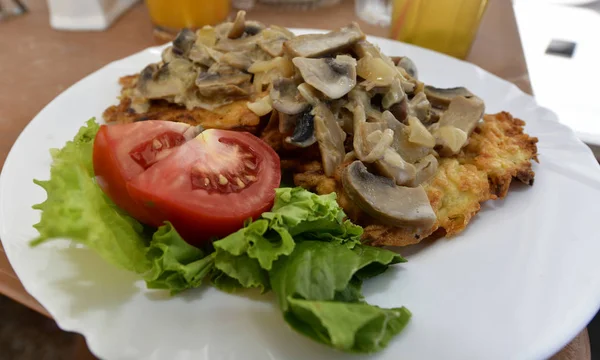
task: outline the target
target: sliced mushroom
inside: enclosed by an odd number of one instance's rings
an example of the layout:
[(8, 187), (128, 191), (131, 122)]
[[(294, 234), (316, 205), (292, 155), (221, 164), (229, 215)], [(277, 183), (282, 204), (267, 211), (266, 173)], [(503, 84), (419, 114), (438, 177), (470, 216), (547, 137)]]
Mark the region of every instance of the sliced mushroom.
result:
[(335, 31), (324, 34), (317, 34), (301, 35), (289, 40), (284, 43), (284, 48), (292, 57), (303, 57), (312, 58), (334, 53), (348, 48), (360, 40), (365, 38), (364, 34), (356, 23), (352, 24)]
[(172, 49), (173, 53), (182, 56), (187, 56), (189, 53), (196, 40), (196, 34), (192, 31), (188, 29), (182, 29), (178, 34), (172, 43)]
[(262, 37), (257, 43), (260, 48), (271, 56), (275, 57), (283, 55), (283, 45), (285, 41), (291, 39), (291, 37), (279, 30), (271, 27), (261, 32)]
[(165, 63), (171, 62), (173, 59), (178, 58), (184, 58), (184, 57), (175, 53), (172, 46), (169, 46), (162, 51), (161, 56), (161, 60)]
[(414, 166), (403, 159), (391, 146), (394, 141), (394, 135), (393, 131), (387, 128), (387, 124), (382, 122), (370, 123), (365, 122), (364, 118), (364, 114), (361, 116), (362, 105), (358, 105), (355, 117), (353, 144), (354, 153), (357, 158), (364, 162), (373, 162), (380, 174), (393, 180), (399, 185), (403, 185), (412, 181), (416, 174), (416, 170)]
[(430, 154), (419, 160), (415, 165), (416, 171), (416, 177), (406, 185), (413, 187), (418, 186), (428, 181), (435, 176), (439, 164), (437, 159), (435, 156)]
[(426, 229), (432, 228), (436, 220), (436, 216), (431, 206), (426, 192), (423, 187), (407, 187), (397, 186), (392, 179), (371, 174), (363, 163), (359, 161), (355, 161), (343, 170), (342, 181), (344, 190), (352, 202), (356, 204), (369, 215), (385, 224), (401, 227), (412, 227)]
[[(353, 114), (353, 149), (358, 159), (359, 158), (364, 158), (369, 151), (368, 145), (366, 142), (366, 136), (369, 135), (365, 133), (367, 129), (362, 126), (366, 123), (366, 113), (363, 104), (360, 102), (354, 102), (354, 106), (352, 110)], [(385, 129), (385, 124), (381, 124), (381, 129)]]
[(408, 106), (408, 111), (409, 115), (413, 116), (419, 119), (423, 123), (430, 123), (430, 118), (429, 120), (430, 115), (431, 105), (426, 96), (423, 92), (419, 92), (409, 101)]
[(398, 185), (404, 185), (413, 183), (417, 172), (415, 166), (405, 161), (393, 148), (387, 147), (381, 159), (375, 162), (375, 166), (381, 175), (391, 179)]
[(424, 90), (425, 94), (430, 102), (433, 106), (446, 109), (449, 106), (450, 102), (453, 98), (457, 96), (461, 96), (469, 98), (474, 96), (469, 90), (463, 87), (445, 88), (438, 88), (431, 86), (425, 86)]
[(383, 158), (385, 152), (391, 145), (393, 141), (393, 131), (389, 129), (369, 131), (370, 130), (364, 129), (370, 125), (379, 125), (383, 123), (362, 123), (361, 130), (362, 134), (358, 135), (364, 138), (363, 144), (365, 145), (364, 154), (363, 156), (356, 156), (362, 161), (368, 163), (377, 161)]
[(245, 71), (252, 65), (253, 61), (246, 52), (229, 52), (222, 55), (220, 60), (237, 69)]
[(315, 105), (322, 100), (323, 96), (324, 95), (310, 85), (306, 83), (301, 83), (303, 84), (298, 85), (297, 89), (301, 96), (303, 97), (305, 101), (314, 106)]
[(254, 90), (257, 92), (261, 92), (265, 86), (270, 86), (272, 82), (281, 77), (287, 78), (293, 76), (295, 70), (292, 62), (286, 57), (278, 57), (265, 61), (256, 61), (247, 71), (255, 75), (253, 80)]
[(400, 79), (397, 78), (393, 80), (391, 87), (388, 90), (383, 97), (382, 101), (382, 105), (383, 109), (389, 110), (399, 121), (404, 122), (408, 114), (408, 102), (407, 97), (402, 88)]
[(409, 116), (408, 119), (409, 131), (409, 135), (408, 140), (412, 143), (421, 146), (429, 148), (433, 148), (436, 144), (436, 140), (434, 137), (421, 122), (419, 119), (413, 116)]
[(272, 82), (272, 87), (270, 91), (270, 95), (273, 105), (273, 107), (281, 113), (292, 115), (298, 114), (306, 110), (310, 105), (301, 95), (297, 88), (296, 84), (292, 79), (284, 78), (280, 78)]
[(149, 99), (157, 99), (171, 97), (185, 92), (193, 86), (197, 74), (192, 63), (186, 60), (177, 57), (170, 62), (163, 65), (159, 68), (155, 63), (148, 66), (142, 71), (138, 80), (136, 88), (143, 97)]
[(299, 57), (292, 59), (293, 63), (298, 69), (305, 82), (311, 85), (331, 99), (338, 99), (345, 95), (352, 90), (356, 84), (356, 60), (347, 55), (338, 55), (335, 59), (329, 58), (314, 59)]
[(242, 85), (249, 82), (251, 78), (251, 75), (242, 73), (227, 75), (211, 72), (199, 73), (196, 82), (196, 86), (200, 95), (206, 97), (220, 96), (223, 97), (244, 97), (248, 95), (247, 91), (243, 89)]
[(214, 47), (215, 49), (223, 52), (240, 51), (246, 51), (254, 49), (257, 45), (258, 40), (260, 40), (260, 35), (255, 35), (234, 39), (225, 38), (219, 39)]
[(483, 116), (485, 108), (484, 102), (480, 98), (476, 97), (467, 98), (462, 96), (457, 96), (452, 99), (447, 110), (442, 115), (439, 121), (439, 127), (448, 126), (452, 126), (460, 129), (466, 133), (469, 136)]
[(246, 12), (242, 10), (238, 11), (235, 19), (232, 26), (229, 31), (227, 37), (230, 39), (236, 39), (240, 37), (244, 34), (245, 28), (245, 18)]
[(309, 110), (300, 116), (296, 116), (297, 121), (295, 127), (293, 135), (285, 139), (285, 141), (290, 144), (294, 145), (298, 147), (307, 147), (312, 145), (318, 140), (315, 136), (315, 127), (314, 116)]
[(354, 120), (354, 116), (352, 112), (348, 108), (348, 106), (344, 106), (338, 111), (337, 116), (337, 120), (343, 130), (348, 134), (353, 134), (354, 132), (354, 128), (353, 124)]
[(266, 29), (266, 25), (258, 21), (254, 21), (250, 20), (249, 21), (245, 21), (245, 26), (244, 33), (250, 36), (256, 35), (260, 33), (264, 30)]
[(209, 67), (218, 62), (219, 62), (223, 55), (224, 54), (206, 45), (196, 42), (192, 47), (189, 53), (188, 58), (193, 61), (193, 62), (204, 66)]
[(405, 56), (403, 56), (398, 61), (396, 66), (403, 68), (413, 79), (418, 79), (418, 73), (417, 68), (414, 62), (409, 58)]
[(406, 161), (410, 163), (414, 163), (425, 156), (431, 153), (432, 149), (427, 147), (414, 144), (409, 141), (410, 130), (408, 126), (398, 121), (389, 111), (385, 111), (382, 115), (382, 119), (387, 123), (388, 127), (394, 131), (394, 140), (392, 144), (392, 148)]
[(387, 90), (384, 95), (382, 99), (382, 107), (387, 110), (393, 105), (401, 102), (406, 96), (403, 90), (399, 79), (393, 79), (391, 86)]
[(320, 103), (313, 110), (315, 135), (319, 145), (325, 175), (332, 176), (337, 168), (342, 162), (345, 155), (344, 142), (346, 135), (337, 122), (333, 114), (329, 109), (326, 104)]
[(376, 121), (381, 121), (382, 114), (379, 110), (372, 106), (371, 99), (368, 93), (363, 89), (359, 87), (355, 87), (349, 94), (348, 97), (350, 101), (349, 105), (347, 108), (354, 113), (356, 104), (361, 104), (363, 108), (362, 112), (363, 111), (366, 115), (366, 119), (372, 119)]

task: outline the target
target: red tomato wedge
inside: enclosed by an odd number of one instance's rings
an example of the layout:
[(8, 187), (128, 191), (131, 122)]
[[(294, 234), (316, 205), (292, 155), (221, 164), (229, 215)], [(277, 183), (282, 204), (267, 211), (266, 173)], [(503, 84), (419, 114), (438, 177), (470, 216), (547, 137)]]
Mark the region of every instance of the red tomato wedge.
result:
[(154, 165), (128, 183), (127, 188), (131, 197), (146, 205), (149, 210), (154, 209), (159, 210), (165, 220), (169, 220), (180, 234), (190, 243), (199, 244), (212, 237), (223, 237), (243, 227), (244, 221), (250, 218), (255, 219), (272, 207), (275, 196), (275, 190), (279, 185), (281, 178), (279, 158), (272, 148), (256, 137), (248, 133), (211, 129), (203, 132), (195, 138), (174, 150), (170, 156)]
[(161, 220), (131, 198), (126, 189), (126, 183), (143, 172), (154, 163), (168, 156), (173, 148), (181, 145), (197, 135), (199, 130), (187, 124), (163, 121), (147, 121), (120, 125), (102, 125), (95, 138), (93, 156), (94, 171), (99, 185), (106, 194), (121, 208), (138, 220), (144, 223), (154, 225), (160, 225)]
[(197, 130), (185, 124), (160, 121), (147, 121), (134, 124), (103, 126), (96, 138), (94, 150), (94, 165), (99, 184), (105, 192), (115, 203), (141, 222), (156, 226), (162, 225), (164, 221), (170, 221), (178, 232), (191, 244), (199, 245), (214, 237), (223, 237), (241, 228), (245, 220), (257, 218), (272, 207), (275, 195), (274, 189), (278, 187), (281, 179), (279, 158), (272, 148), (258, 138), (248, 133), (223, 130), (206, 130), (195, 137)]

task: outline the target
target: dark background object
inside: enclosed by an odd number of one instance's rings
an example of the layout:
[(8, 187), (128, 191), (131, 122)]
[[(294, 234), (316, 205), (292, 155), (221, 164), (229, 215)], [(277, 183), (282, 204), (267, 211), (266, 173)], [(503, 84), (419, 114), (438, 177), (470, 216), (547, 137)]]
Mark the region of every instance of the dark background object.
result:
[(570, 58), (573, 56), (576, 46), (576, 42), (567, 41), (563, 40), (553, 39), (548, 46), (545, 52), (546, 54), (560, 56)]

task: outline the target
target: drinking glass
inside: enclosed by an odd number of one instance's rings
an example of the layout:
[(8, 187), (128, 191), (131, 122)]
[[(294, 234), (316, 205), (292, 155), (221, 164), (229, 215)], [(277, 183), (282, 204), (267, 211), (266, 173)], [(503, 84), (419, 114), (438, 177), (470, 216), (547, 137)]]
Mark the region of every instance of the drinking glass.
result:
[(393, 0), (393, 7), (390, 30), (390, 37), (397, 40), (413, 44), (434, 50), (462, 59), (467, 57), (476, 34), (482, 17), (487, 5), (487, 0)]
[(172, 34), (175, 34), (183, 28), (198, 29), (205, 25), (215, 25), (224, 21), (228, 17), (231, 7), (229, 0), (146, 0), (146, 4), (148, 8), (150, 16), (156, 30)]

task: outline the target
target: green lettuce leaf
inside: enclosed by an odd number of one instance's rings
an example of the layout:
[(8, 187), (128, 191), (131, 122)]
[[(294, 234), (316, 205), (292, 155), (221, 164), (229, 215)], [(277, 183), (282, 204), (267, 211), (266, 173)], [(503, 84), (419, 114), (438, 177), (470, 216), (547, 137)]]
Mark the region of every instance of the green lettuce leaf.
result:
[(380, 274), (391, 265), (406, 261), (400, 255), (385, 249), (357, 245), (351, 250), (345, 244), (317, 241), (304, 241), (297, 244), (292, 254), (276, 261), (269, 273), (272, 289), (276, 293), (279, 305), (288, 324), (297, 331), (325, 344), (344, 351), (365, 352), (377, 351), (386, 346), (390, 339), (404, 328), (410, 317), (410, 312), (404, 308), (384, 309), (365, 303), (360, 290), (362, 280)]
[(147, 250), (147, 257), (150, 261), (152, 265), (151, 269), (144, 276), (148, 288), (153, 289), (165, 289), (170, 290), (171, 294), (175, 294), (187, 289), (198, 287), (202, 284), (203, 279), (210, 273), (214, 265), (214, 256), (211, 255), (207, 256), (202, 250), (188, 244), (181, 237), (169, 222), (167, 222), (154, 233), (151, 243)]
[(299, 187), (294, 188), (282, 188), (276, 189), (276, 198), (274, 206), (271, 212), (264, 213), (261, 217), (271, 220), (272, 225), (276, 224), (287, 229), (296, 242), (306, 239), (343, 243), (348, 243), (350, 247), (359, 243), (363, 231), (361, 227), (353, 224), (349, 220), (344, 221), (346, 216), (336, 200), (336, 194), (318, 195)]
[(407, 324), (411, 317), (410, 311), (404, 307), (399, 308), (385, 309), (364, 303), (349, 303), (330, 301), (315, 301), (289, 298), (290, 311), (284, 315), (286, 321), (297, 331), (315, 340), (343, 351), (362, 352), (375, 352), (383, 349), (395, 335), (399, 334)]
[(47, 200), (33, 208), (41, 210), (41, 221), (34, 226), (40, 235), (30, 243), (32, 247), (54, 239), (65, 238), (82, 244), (96, 252), (109, 263), (143, 275), (149, 288), (170, 290), (173, 294), (189, 288), (200, 286), (203, 278), (213, 269), (214, 256), (208, 256), (201, 250), (187, 244), (178, 234), (169, 223), (161, 227), (152, 235), (153, 229), (145, 229), (141, 224), (115, 205), (96, 184), (93, 169), (93, 143), (100, 126), (92, 118), (79, 131), (73, 140), (66, 143), (62, 149), (51, 149), (52, 161), (49, 181), (33, 181), (47, 191)]
[(52, 161), (49, 181), (33, 180), (47, 192), (47, 199), (41, 204), (34, 205), (34, 209), (42, 210), (40, 222), (34, 225), (40, 235), (30, 243), (32, 247), (53, 239), (66, 238), (85, 245), (96, 252), (107, 261), (119, 267), (139, 273), (144, 273), (150, 269), (150, 263), (146, 257), (146, 240), (143, 233), (143, 226), (115, 205), (102, 191), (95, 182), (92, 157), (94, 138), (100, 126), (92, 118), (79, 131), (73, 140), (68, 142), (62, 149), (51, 149)]
[(249, 223), (242, 229), (214, 243), (216, 253), (215, 268), (219, 271), (212, 275), (213, 284), (219, 288), (229, 292), (241, 288), (257, 287), (264, 291), (269, 289), (268, 272), (279, 257), (290, 255), (293, 251), (296, 243), (305, 239), (320, 240), (328, 242), (345, 243), (350, 248), (359, 243), (363, 228), (344, 220), (345, 214), (335, 200), (335, 194), (324, 195), (320, 196), (298, 187), (299, 188), (277, 188), (275, 202), (271, 211), (263, 213), (261, 219)]

